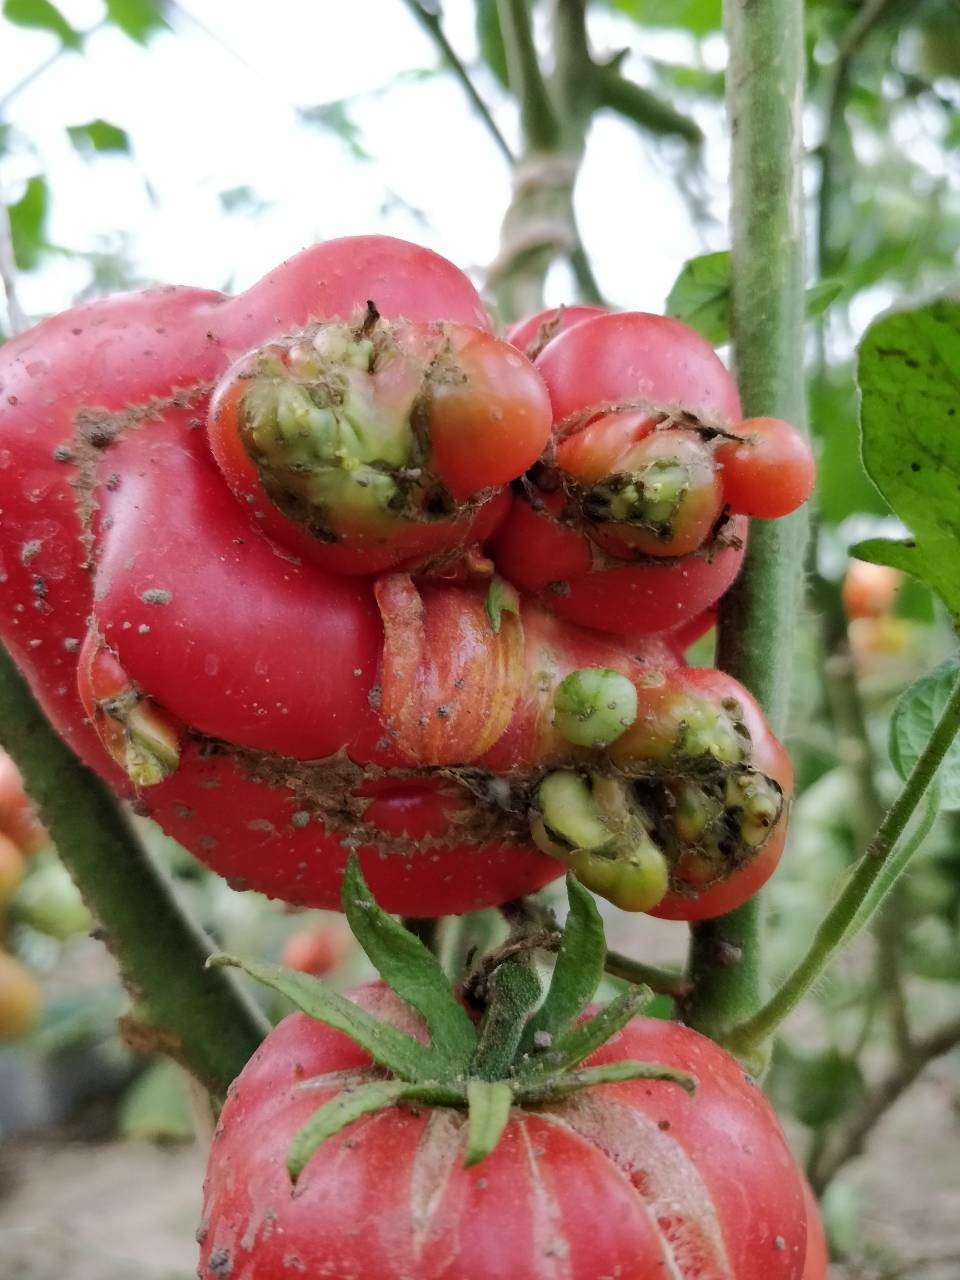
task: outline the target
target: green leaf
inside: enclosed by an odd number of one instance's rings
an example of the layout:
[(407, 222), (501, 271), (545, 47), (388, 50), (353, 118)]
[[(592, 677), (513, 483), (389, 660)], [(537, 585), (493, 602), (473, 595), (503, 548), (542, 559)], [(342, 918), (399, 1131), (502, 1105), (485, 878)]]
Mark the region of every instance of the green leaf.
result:
[(129, 154), (130, 148), (129, 137), (124, 130), (100, 118), (86, 124), (69, 126), (67, 132), (73, 146), (80, 154), (88, 157), (96, 153), (118, 153)]
[(611, 7), (631, 17), (640, 25), (646, 27), (663, 27), (687, 30), (698, 37), (722, 29), (722, 0), (607, 0)]
[(832, 1048), (819, 1053), (800, 1053), (784, 1048), (778, 1051), (775, 1069), (775, 1083), (777, 1094), (789, 1110), (803, 1123), (813, 1128), (820, 1128), (843, 1116), (862, 1098), (865, 1088), (864, 1078), (857, 1062)]
[(499, 19), (497, 0), (475, 0), (476, 15), (475, 26), (478, 45), (483, 60), (499, 82), (505, 89), (509, 89), (509, 74), (505, 44)]
[(469, 1167), (479, 1163), (492, 1153), (500, 1139), (508, 1121), (513, 1098), (512, 1087), (504, 1081), (491, 1081), (472, 1079), (467, 1083), (467, 1097), (469, 1112), (467, 1144), (464, 1165)]
[(157, 1059), (130, 1087), (124, 1097), (119, 1114), (119, 1128), (122, 1136), (157, 1141), (191, 1140), (195, 1134), (185, 1098), (182, 1071), (175, 1063), (167, 1059)]
[(168, 7), (166, 0), (105, 0), (107, 19), (121, 30), (131, 39), (145, 45), (154, 33), (169, 26), (165, 15)]
[(885, 542), (876, 538), (856, 547), (856, 555), (876, 563), (892, 564), (925, 582), (939, 595), (955, 620), (960, 620), (960, 332), (960, 302), (943, 299), (917, 310), (887, 315), (870, 326), (859, 348), (858, 379), (861, 392), (861, 432), (863, 461), (868, 474), (896, 514), (910, 529), (913, 537), (903, 542)]
[(819, 513), (826, 523), (839, 524), (853, 513), (889, 514), (889, 509), (863, 469), (860, 454), (857, 394), (853, 369), (852, 364), (832, 367), (816, 374), (809, 382), (809, 409), (811, 429), (817, 443), (818, 465), (817, 499)]
[[(914, 683), (899, 698), (891, 718), (889, 745), (891, 760), (901, 778), (906, 779), (925, 748), (960, 676), (960, 657), (953, 655)], [(960, 810), (960, 738), (956, 738), (948, 751), (937, 773), (941, 808), (946, 811)]]
[(677, 1084), (692, 1095), (696, 1092), (697, 1084), (695, 1078), (688, 1073), (658, 1063), (642, 1062), (634, 1060), (622, 1060), (615, 1062), (566, 1073), (541, 1083), (536, 1083), (520, 1090), (520, 1100), (525, 1105), (534, 1105), (568, 1096), (582, 1089), (612, 1083), (618, 1083), (640, 1079), (660, 1081)]
[(305, 123), (315, 125), (332, 132), (343, 142), (352, 158), (359, 161), (369, 161), (371, 157), (362, 144), (363, 133), (349, 115), (349, 100), (336, 100), (303, 109), (299, 112), (301, 118)]
[(515, 587), (498, 575), (494, 575), (490, 582), (486, 598), (486, 611), (492, 628), (495, 634), (499, 634), (501, 628), (503, 612), (509, 612), (520, 617), (520, 604), (519, 595)]
[(638, 987), (620, 995), (591, 1018), (578, 1024), (557, 1039), (548, 1051), (523, 1063), (519, 1075), (524, 1082), (555, 1074), (574, 1067), (603, 1045), (634, 1017), (640, 1014), (653, 994), (646, 988)]
[(666, 305), (667, 314), (682, 321), (695, 329), (714, 345), (719, 345), (727, 341), (730, 335), (730, 256), (727, 250), (694, 257), (684, 264), (667, 298)]
[(13, 24), (24, 27), (49, 31), (60, 39), (62, 46), (69, 49), (78, 50), (83, 46), (83, 35), (70, 25), (57, 7), (48, 0), (4, 0), (3, 14)]
[(346, 866), (342, 890), (343, 904), (348, 923), (373, 965), (392, 989), (423, 1015), (435, 1050), (445, 1058), (454, 1075), (466, 1068), (476, 1048), (477, 1036), (471, 1019), (456, 997), (438, 960), (417, 937), (379, 907), (364, 880), (357, 857), (352, 854)]
[(519, 955), (505, 960), (493, 973), (488, 982), (488, 1004), (480, 1029), (478, 1045), (470, 1073), (486, 1080), (500, 1080), (511, 1071), (530, 1009), (537, 1003), (541, 993), (540, 983), (527, 956)]
[(209, 965), (238, 967), (255, 979), (283, 995), (309, 1016), (346, 1034), (369, 1053), (375, 1061), (403, 1080), (444, 1079), (447, 1075), (447, 1063), (441, 1056), (409, 1035), (378, 1019), (331, 990), (320, 980), (270, 963), (242, 959), (222, 953), (210, 957)]
[[(729, 251), (719, 251), (692, 258), (685, 263), (668, 296), (666, 303), (667, 314), (691, 326), (716, 347), (730, 340), (730, 279), (731, 265)], [(807, 317), (821, 316), (843, 290), (843, 281), (836, 279), (824, 279), (812, 285), (806, 292)]]
[(28, 180), (23, 196), (14, 204), (8, 207), (15, 262), (18, 269), (25, 271), (33, 269), (47, 247), (46, 228), (49, 205), (49, 190), (44, 176), (37, 175)]
[(521, 1043), (522, 1050), (528, 1053), (537, 1049), (539, 1041), (549, 1046), (573, 1025), (595, 994), (603, 975), (606, 947), (603, 922), (592, 894), (568, 873), (566, 884), (570, 907), (550, 985), (545, 1000), (526, 1028)]
[(287, 1169), (291, 1179), (295, 1184), (313, 1154), (322, 1143), (362, 1116), (392, 1105), (410, 1094), (411, 1086), (404, 1081), (387, 1080), (374, 1082), (343, 1090), (316, 1111), (295, 1135), (287, 1152)]

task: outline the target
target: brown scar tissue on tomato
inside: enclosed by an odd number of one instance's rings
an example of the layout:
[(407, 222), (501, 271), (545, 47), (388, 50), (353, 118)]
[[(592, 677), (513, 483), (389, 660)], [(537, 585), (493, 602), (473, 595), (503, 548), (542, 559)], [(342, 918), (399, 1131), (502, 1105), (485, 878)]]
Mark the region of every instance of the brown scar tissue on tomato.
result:
[[(675, 628), (688, 635), (738, 568), (746, 522), (733, 515), (713, 551), (598, 571), (577, 533), (544, 520), (524, 499), (553, 426), (589, 404), (647, 396), (677, 405), (692, 387), (690, 413), (739, 418), (727, 371), (668, 322), (674, 354), (664, 348), (661, 322), (599, 315), (560, 325), (535, 362), (491, 334), (489, 320), (469, 279), (430, 250), (373, 235), (310, 247), (235, 298), (192, 288), (166, 288), (92, 301), (40, 324), (0, 349), (0, 451), (12, 461), (0, 474), (0, 633), (54, 724), (84, 760), (225, 878), (293, 903), (336, 908), (346, 856), (355, 849), (375, 896), (389, 911), (436, 917), (501, 903), (543, 887), (578, 856), (598, 887), (611, 870), (602, 860), (633, 857), (646, 836), (669, 864), (671, 889), (653, 910), (715, 914), (770, 875), (781, 850), (791, 783), (769, 730), (743, 690), (685, 674)], [(642, 739), (628, 761), (613, 742), (579, 745), (556, 727), (553, 692), (573, 673), (594, 668), (624, 676), (648, 702), (650, 672), (662, 672), (682, 702), (742, 705), (748, 732), (741, 758), (710, 763), (680, 747), (651, 764)], [(218, 408), (279, 343), (281, 366), (298, 343), (309, 343), (290, 393), (271, 382), (259, 446), (267, 459), (280, 458), (291, 485), (310, 485), (317, 460), (326, 477), (312, 493), (320, 523), (345, 520), (334, 544), (283, 514), (244, 442)], [(557, 827), (537, 846), (530, 835), (544, 778), (563, 769), (589, 781), (620, 777), (629, 820), (616, 818), (618, 838), (580, 849)], [(642, 459), (635, 493), (618, 481), (603, 492), (612, 514), (670, 523), (686, 491), (672, 460)], [(600, 324), (595, 377), (627, 365), (651, 367), (640, 391), (579, 387), (561, 350)], [(410, 506), (421, 461), (444, 484), (443, 512)], [(375, 486), (405, 492), (399, 510), (380, 504), (371, 527), (354, 518)], [(382, 457), (377, 434), (385, 424), (421, 452)], [(549, 582), (528, 581), (503, 548), (535, 556)], [(386, 334), (383, 363), (367, 359), (370, 325)], [(367, 480), (333, 513), (343, 475)], [(687, 775), (704, 794), (676, 794)], [(678, 800), (692, 838), (677, 835)]]

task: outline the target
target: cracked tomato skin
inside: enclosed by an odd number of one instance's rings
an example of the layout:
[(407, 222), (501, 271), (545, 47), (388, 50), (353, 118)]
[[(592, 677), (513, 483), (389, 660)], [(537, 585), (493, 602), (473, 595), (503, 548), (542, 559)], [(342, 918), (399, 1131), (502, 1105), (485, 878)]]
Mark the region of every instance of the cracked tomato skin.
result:
[[(802, 1280), (807, 1213), (801, 1177), (770, 1105), (732, 1057), (698, 1033), (666, 1021), (637, 1018), (586, 1061), (589, 1066), (631, 1059), (659, 1062), (692, 1073), (698, 1084), (693, 1098), (673, 1083), (642, 1081), (597, 1087), (533, 1111), (515, 1108), (494, 1154), (472, 1168), (464, 1169), (465, 1116), (451, 1109), (399, 1105), (360, 1119), (318, 1148), (293, 1191), (284, 1162), (292, 1137), (315, 1109), (351, 1080), (372, 1078), (368, 1056), (348, 1038), (296, 1013), (272, 1032), (231, 1088), (210, 1154), (201, 1231), (200, 1280), (282, 1280), (298, 1274), (341, 1280), (653, 1280)], [(353, 990), (355, 1003), (424, 1039), (420, 1019), (381, 983)], [(309, 1079), (343, 1072), (338, 1081), (304, 1088)]]

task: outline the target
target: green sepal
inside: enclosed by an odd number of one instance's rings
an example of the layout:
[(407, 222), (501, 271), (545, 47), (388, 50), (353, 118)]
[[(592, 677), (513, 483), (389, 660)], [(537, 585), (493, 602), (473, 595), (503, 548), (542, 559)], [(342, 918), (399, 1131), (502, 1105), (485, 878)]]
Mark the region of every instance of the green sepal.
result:
[(480, 1029), (478, 1045), (471, 1068), (471, 1075), (487, 1081), (502, 1080), (510, 1073), (530, 1009), (536, 1004), (541, 994), (540, 982), (527, 956), (515, 956), (504, 961), (489, 978), (489, 1001)]
[(642, 1079), (675, 1083), (693, 1096), (697, 1087), (695, 1079), (688, 1073), (657, 1063), (624, 1060), (564, 1074), (539, 1084), (535, 1083), (522, 1088), (519, 1093), (519, 1100), (524, 1105), (535, 1105), (561, 1099), (582, 1089), (600, 1085)]
[(513, 1099), (513, 1090), (508, 1082), (473, 1079), (467, 1083), (468, 1122), (467, 1146), (463, 1164), (469, 1167), (481, 1162), (494, 1151), (507, 1124)]
[(453, 1076), (446, 1058), (404, 1032), (378, 1019), (332, 990), (319, 979), (269, 963), (242, 959), (222, 953), (209, 957), (208, 966), (236, 966), (258, 981), (284, 995), (306, 1014), (320, 1022), (343, 1032), (369, 1053), (376, 1062), (404, 1081), (449, 1079)]
[(357, 1119), (395, 1104), (403, 1100), (428, 1102), (443, 1105), (462, 1105), (464, 1095), (458, 1090), (431, 1083), (415, 1085), (395, 1080), (378, 1080), (355, 1088), (343, 1090), (316, 1111), (295, 1135), (287, 1154), (287, 1169), (291, 1179), (295, 1184), (309, 1160), (321, 1144)]
[(649, 988), (640, 987), (624, 993), (589, 1019), (577, 1024), (555, 1040), (551, 1048), (524, 1063), (518, 1077), (524, 1082), (555, 1075), (574, 1067), (605, 1044), (618, 1031), (643, 1010), (653, 997)]
[(569, 912), (563, 932), (559, 951), (545, 1000), (525, 1029), (521, 1041), (521, 1053), (530, 1054), (538, 1048), (537, 1039), (549, 1040), (548, 1047), (574, 1024), (595, 994), (603, 975), (606, 953), (606, 944), (602, 919), (592, 894), (578, 882), (573, 875), (567, 874), (566, 885), (569, 902)]
[(417, 937), (378, 906), (363, 877), (357, 857), (354, 853), (348, 861), (343, 880), (342, 901), (348, 923), (370, 961), (391, 988), (422, 1015), (428, 1027), (433, 1049), (447, 1061), (450, 1076), (464, 1072), (477, 1048), (477, 1035), (471, 1019), (456, 997), (437, 959)]
[(486, 612), (494, 633), (499, 634), (501, 627), (503, 612), (509, 612), (520, 618), (520, 612), (519, 595), (515, 587), (498, 575), (494, 575), (490, 583), (486, 598)]

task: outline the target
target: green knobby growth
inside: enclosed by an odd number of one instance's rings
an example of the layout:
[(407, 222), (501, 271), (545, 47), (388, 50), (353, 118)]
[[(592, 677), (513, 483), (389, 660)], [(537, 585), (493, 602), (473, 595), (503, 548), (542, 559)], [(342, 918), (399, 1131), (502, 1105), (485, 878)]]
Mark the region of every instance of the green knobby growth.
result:
[(541, 990), (528, 952), (512, 950), (493, 966), (484, 988), (485, 1007), (477, 1024), (449, 985), (434, 955), (411, 933), (377, 906), (354, 855), (348, 864), (343, 883), (343, 903), (347, 918), (364, 951), (391, 988), (423, 1016), (428, 1042), (380, 1020), (328, 988), (321, 980), (274, 965), (221, 954), (210, 959), (213, 965), (236, 966), (287, 997), (306, 1014), (350, 1036), (388, 1076), (342, 1092), (318, 1108), (295, 1137), (286, 1158), (290, 1178), (296, 1182), (315, 1150), (326, 1140), (363, 1115), (405, 1102), (462, 1109), (468, 1112), (464, 1164), (478, 1164), (494, 1150), (509, 1120), (512, 1106), (548, 1105), (581, 1089), (637, 1078), (671, 1082), (693, 1093), (696, 1084), (690, 1076), (660, 1064), (626, 1061), (594, 1067), (581, 1064), (645, 1007), (652, 993), (637, 987), (591, 1016), (584, 1016), (603, 971), (606, 952), (602, 922), (590, 893), (568, 878), (570, 912), (547, 993), (540, 1004)]
[(603, 668), (583, 668), (570, 673), (557, 687), (554, 693), (554, 722), (557, 729), (568, 742), (578, 746), (599, 748), (609, 745), (633, 725), (637, 717), (638, 701), (636, 688), (628, 677), (618, 672)]
[(583, 499), (582, 506), (585, 518), (597, 522), (612, 521), (650, 530), (666, 542), (673, 536), (673, 522), (678, 514), (690, 484), (689, 470), (679, 461), (663, 458), (651, 462), (636, 472), (619, 472), (588, 490)]
[(422, 520), (451, 513), (451, 497), (429, 473), (429, 443), (418, 429), (421, 403), (429, 388), (429, 360), (425, 354), (406, 350), (400, 335), (370, 307), (360, 327), (328, 321), (254, 354), (239, 401), (238, 423), (241, 439), (274, 505), (323, 541), (335, 541), (357, 526), (366, 527), (396, 517)]

